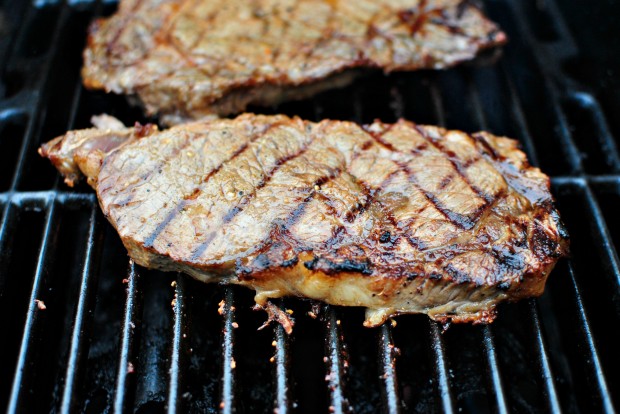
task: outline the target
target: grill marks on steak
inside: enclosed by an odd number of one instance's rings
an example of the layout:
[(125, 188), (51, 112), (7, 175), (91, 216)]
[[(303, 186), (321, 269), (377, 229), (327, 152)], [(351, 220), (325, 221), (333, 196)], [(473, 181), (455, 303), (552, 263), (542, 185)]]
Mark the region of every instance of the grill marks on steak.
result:
[(391, 0), (337, 0), (257, 1), (231, 0), (224, 2), (209, 0), (122, 0), (118, 12), (110, 18), (96, 21), (91, 27), (84, 57), (83, 80), (87, 87), (128, 94), (137, 94), (150, 114), (159, 113), (167, 123), (176, 123), (190, 119), (241, 112), (249, 104), (270, 105), (284, 100), (308, 97), (322, 90), (348, 84), (359, 74), (357, 68), (377, 68), (386, 71), (445, 68), (473, 58), (482, 50), (505, 43), (506, 36), (467, 0), (407, 0), (396, 3)]
[[(567, 254), (568, 241), (549, 192), (549, 178), (530, 166), (515, 141), (483, 133), (473, 135), (402, 121), (389, 125), (378, 122), (362, 127), (349, 122), (329, 121), (315, 123), (279, 116), (246, 115), (230, 120), (217, 120), (178, 126), (162, 132), (147, 128), (148, 136), (139, 138), (133, 128), (117, 132), (116, 148), (84, 154), (85, 148), (101, 147), (110, 134), (97, 130), (75, 131), (42, 146), (41, 154), (89, 174), (89, 181), (97, 191), (103, 211), (119, 233), (133, 260), (145, 267), (183, 271), (203, 280), (241, 284), (257, 290), (256, 300), (263, 305), (267, 298), (288, 295), (304, 296), (334, 304), (368, 307), (367, 325), (376, 325), (392, 314), (420, 312), (439, 320), (487, 322), (493, 319), (495, 303), (542, 294), (546, 278), (560, 256)], [(63, 174), (74, 177), (80, 172), (64, 167)]]

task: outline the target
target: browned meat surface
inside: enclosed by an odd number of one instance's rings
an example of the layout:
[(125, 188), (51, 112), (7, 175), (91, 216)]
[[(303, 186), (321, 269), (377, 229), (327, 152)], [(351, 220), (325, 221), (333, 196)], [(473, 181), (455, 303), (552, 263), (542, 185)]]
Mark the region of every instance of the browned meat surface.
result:
[(507, 37), (468, 0), (227, 0), (122, 0), (118, 12), (110, 18), (96, 21), (92, 26), (84, 56), (83, 80), (87, 87), (138, 96), (149, 114), (159, 113), (166, 123), (178, 123), (183, 120), (242, 112), (248, 104), (270, 105), (285, 100), (306, 97), (328, 88), (345, 85), (353, 79), (361, 68), (376, 68), (386, 71), (446, 68), (474, 57), (482, 50), (504, 43)]
[(541, 295), (548, 275), (559, 258), (568, 252), (568, 240), (550, 195), (548, 177), (529, 164), (515, 141), (485, 133), (469, 134), (403, 121), (390, 125), (378, 122), (362, 127), (350, 122), (328, 121), (313, 123), (294, 118), (245, 114), (233, 120), (215, 120), (178, 126), (161, 132), (151, 126), (73, 131), (42, 146), (40, 153), (54, 162), (70, 184), (82, 173), (97, 192), (103, 212), (116, 229), (134, 262), (146, 267), (187, 273), (203, 281), (244, 285), (256, 290), (256, 302), (264, 305), (268, 299), (288, 295), (307, 297), (339, 305), (367, 307), (367, 325), (374, 326), (398, 313), (425, 313), (435, 320), (491, 322), (497, 302)]

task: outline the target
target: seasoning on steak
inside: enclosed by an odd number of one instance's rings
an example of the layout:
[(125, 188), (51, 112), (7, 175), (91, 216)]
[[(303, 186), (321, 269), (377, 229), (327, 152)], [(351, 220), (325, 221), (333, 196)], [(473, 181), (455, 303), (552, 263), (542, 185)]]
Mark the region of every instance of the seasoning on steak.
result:
[(173, 124), (186, 120), (241, 112), (250, 104), (269, 105), (287, 100), (305, 98), (325, 89), (347, 85), (364, 68), (380, 69), (386, 72), (421, 69), (442, 69), (473, 58), (481, 51), (504, 43), (507, 37), (468, 0), (280, 0), (273, 1), (261, 0), (122, 0), (118, 12), (110, 18), (95, 21), (90, 29), (82, 74), (86, 87), (120, 93), (137, 95), (150, 115), (159, 113), (164, 123)]
[(492, 322), (497, 302), (541, 295), (547, 277), (558, 259), (568, 253), (568, 238), (552, 201), (548, 177), (528, 164), (516, 141), (482, 132), (471, 135), (432, 126), (423, 126), (402, 120), (392, 125), (378, 122), (362, 127), (354, 123), (328, 120), (316, 124), (292, 117), (245, 114), (233, 120), (222, 119), (188, 124), (161, 131), (149, 125), (122, 129), (73, 131), (42, 146), (40, 152), (57, 166), (71, 184), (83, 173), (96, 190), (103, 212), (118, 232), (132, 259), (141, 266), (169, 271), (183, 271), (202, 281), (237, 284), (256, 289), (256, 303), (264, 305), (270, 297), (301, 296), (339, 305), (367, 307), (366, 326), (381, 324), (389, 316), (404, 313), (425, 313), (435, 320), (461, 322)]

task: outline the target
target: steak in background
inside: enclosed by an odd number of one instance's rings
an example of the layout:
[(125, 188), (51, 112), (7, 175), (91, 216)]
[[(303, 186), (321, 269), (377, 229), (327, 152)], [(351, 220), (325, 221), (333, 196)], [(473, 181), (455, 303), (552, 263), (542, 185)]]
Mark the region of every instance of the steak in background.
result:
[(390, 316), (403, 313), (424, 313), (436, 320), (462, 322), (492, 322), (496, 304), (542, 294), (547, 276), (559, 258), (567, 254), (569, 240), (553, 204), (548, 177), (529, 164), (515, 141), (483, 132), (471, 134), (401, 121), (391, 125), (378, 122), (362, 127), (354, 123), (326, 120), (316, 124), (295, 118), (246, 114), (232, 120), (213, 120), (181, 125), (161, 132), (151, 125), (126, 128), (107, 118), (96, 121), (102, 128), (73, 131), (42, 146), (39, 153), (53, 162), (71, 184), (83, 174), (97, 193), (103, 213), (115, 227), (134, 262), (149, 268), (185, 272), (202, 281), (243, 285), (256, 290), (256, 303), (265, 306), (268, 299), (289, 295), (307, 297), (332, 304), (367, 307), (366, 326), (377, 326)]
[(160, 114), (164, 123), (175, 124), (187, 120), (242, 112), (249, 104), (270, 105), (287, 100), (308, 97), (326, 89), (347, 85), (365, 68), (375, 68), (386, 72), (446, 68), (473, 58), (481, 51), (504, 43), (507, 37), (468, 0), (306, 0), (289, 1), (205, 0), (122, 0), (118, 12), (110, 18), (95, 21), (91, 27), (84, 56), (83, 79), (86, 87), (121, 94), (137, 95), (149, 115)]

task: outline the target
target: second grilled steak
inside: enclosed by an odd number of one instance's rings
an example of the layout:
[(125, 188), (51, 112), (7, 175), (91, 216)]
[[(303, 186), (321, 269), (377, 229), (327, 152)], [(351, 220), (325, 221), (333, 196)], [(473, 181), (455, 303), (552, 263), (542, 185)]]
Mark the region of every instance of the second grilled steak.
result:
[(41, 147), (41, 153), (55, 164), (71, 184), (83, 173), (96, 190), (103, 212), (117, 230), (131, 257), (141, 266), (172, 271), (183, 271), (203, 281), (239, 284), (255, 289), (257, 302), (264, 305), (269, 298), (293, 295), (321, 300), (332, 304), (367, 307), (367, 325), (377, 325), (391, 315), (402, 313), (425, 313), (437, 320), (490, 322), (497, 302), (541, 295), (547, 276), (559, 258), (567, 253), (568, 241), (549, 192), (549, 178), (529, 164), (515, 141), (482, 133), (472, 135), (403, 121), (390, 125), (377, 122), (364, 128), (350, 122), (328, 121), (313, 123), (283, 116), (259, 116), (248, 114), (233, 120), (219, 120), (183, 125), (160, 132), (150, 125), (126, 129), (111, 123), (103, 128), (71, 132)]
[(242, 112), (249, 104), (267, 105), (290, 99), (307, 97), (325, 89), (348, 84), (362, 68), (377, 68), (386, 71), (446, 68), (476, 56), (480, 51), (503, 43), (507, 37), (467, 0), (297, 0), (258, 1), (236, 0), (122, 0), (119, 11), (110, 18), (92, 24), (84, 58), (83, 79), (87, 87), (138, 96), (149, 114), (160, 114), (165, 123), (178, 123), (184, 120)]

